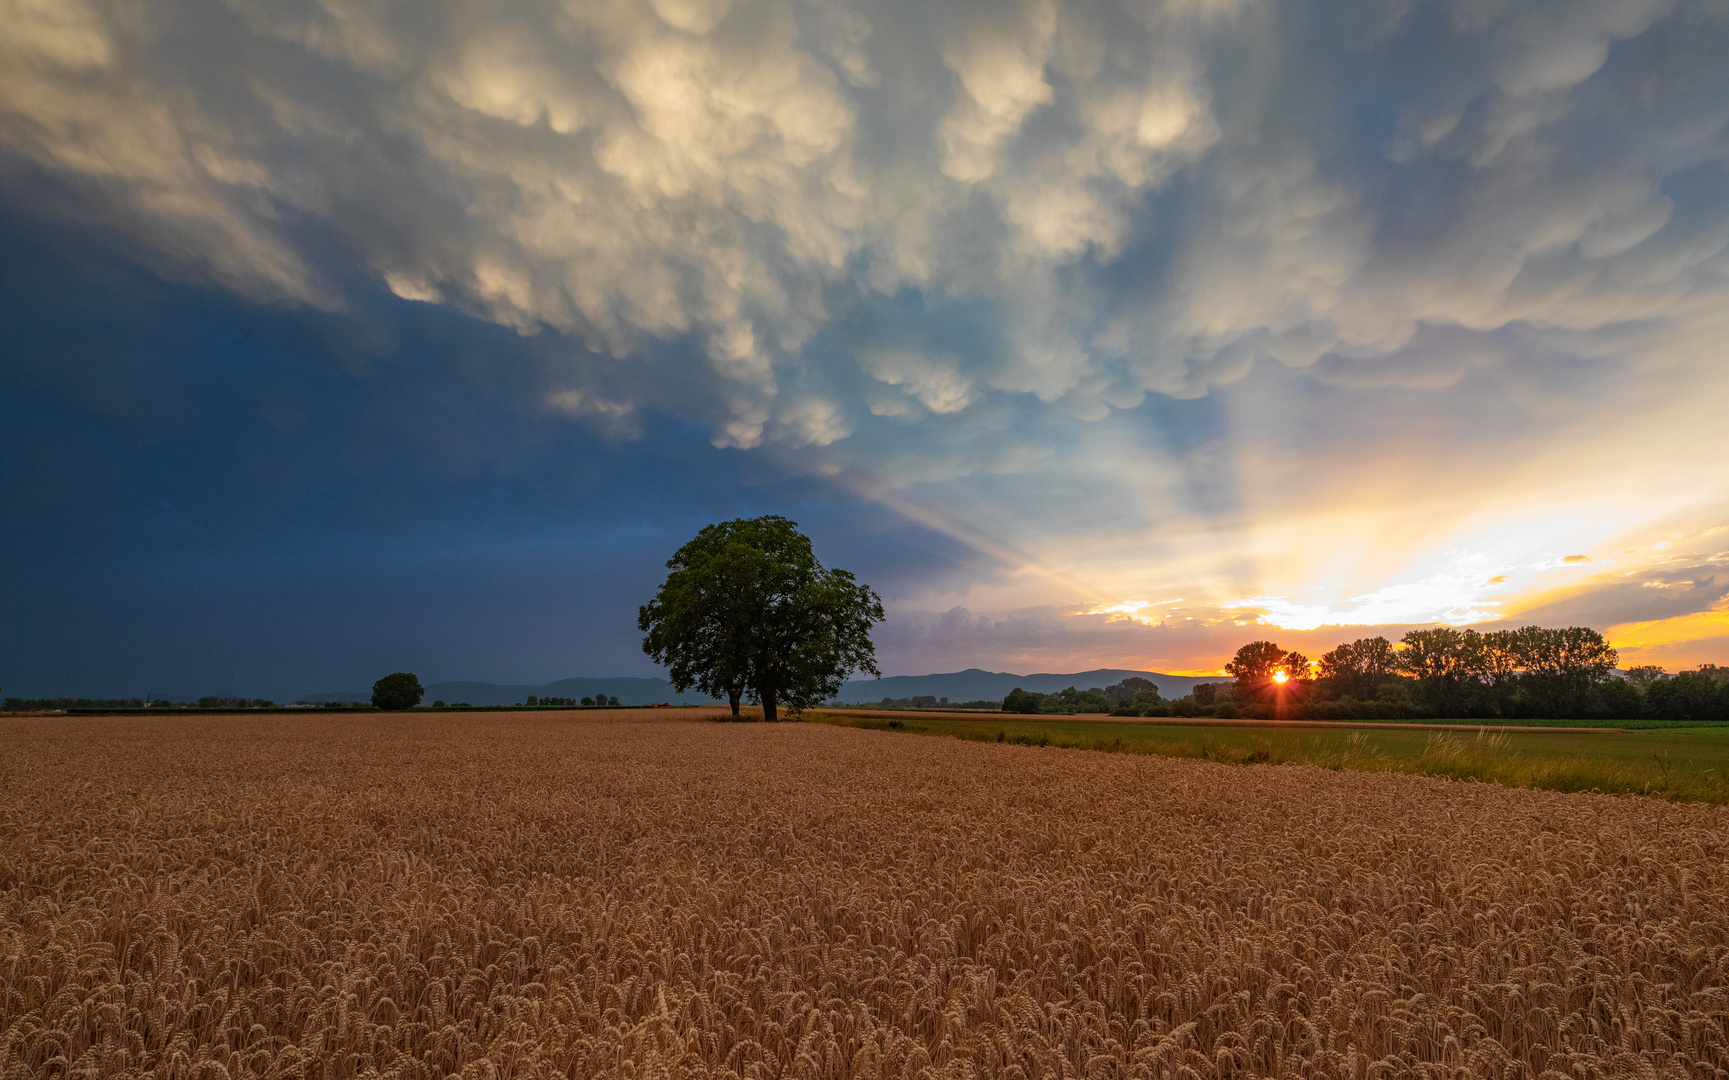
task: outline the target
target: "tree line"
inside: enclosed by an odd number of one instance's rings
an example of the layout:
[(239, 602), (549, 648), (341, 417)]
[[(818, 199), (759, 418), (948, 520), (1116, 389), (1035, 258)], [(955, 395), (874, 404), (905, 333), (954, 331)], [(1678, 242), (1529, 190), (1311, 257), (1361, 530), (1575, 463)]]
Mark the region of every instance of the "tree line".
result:
[(1080, 690), (1073, 686), (1046, 695), (1016, 687), (1005, 697), (1001, 705), (1002, 711), (1027, 714), (1042, 713), (1053, 714), (1108, 713), (1119, 715), (1169, 715), (1170, 704), (1163, 701), (1156, 684), (1142, 677), (1130, 677), (1108, 687)]
[(618, 697), (601, 694), (597, 694), (591, 697), (585, 696), (581, 698), (531, 695), (526, 698), (525, 706), (550, 706), (571, 708), (578, 707), (621, 707)]
[(905, 710), (928, 709), (995, 710), (1000, 704), (994, 700), (977, 700), (961, 702), (952, 702), (945, 696), (940, 697), (933, 695), (919, 695), (909, 697), (897, 698), (886, 696), (882, 698), (879, 704), (880, 708)]
[(1236, 677), (1234, 695), (1251, 703), (1283, 700), (1318, 714), (1359, 712), (1382, 705), (1441, 718), (1520, 719), (1623, 719), (1729, 720), (1729, 671), (1708, 664), (1695, 671), (1671, 675), (1658, 666), (1636, 666), (1622, 675), (1616, 672), (1618, 654), (1597, 631), (1587, 627), (1546, 628), (1534, 625), (1486, 633), (1445, 627), (1407, 632), (1397, 648), (1384, 637), (1358, 639), (1329, 651), (1313, 666), (1298, 652), (1285, 653), (1273, 642), (1256, 642), (1242, 648), (1225, 670)]
[(1617, 653), (1597, 631), (1584, 627), (1528, 627), (1484, 633), (1443, 627), (1406, 633), (1397, 645), (1383, 637), (1362, 638), (1337, 647), (1315, 660), (1270, 641), (1249, 642), (1224, 666), (1232, 681), (1197, 684), (1190, 695), (1167, 702), (1148, 679), (1132, 678), (1110, 687), (1042, 694), (1016, 688), (1001, 702), (1003, 712), (1060, 714), (1105, 713), (1121, 716), (1194, 716), (1345, 720), (1398, 719), (1643, 719), (1689, 721), (1729, 721), (1729, 668), (1708, 664), (1673, 675), (1651, 664), (1616, 672)]
[(78, 697), (36, 698), (7, 697), (0, 704), (0, 711), (127, 710), (150, 708), (185, 708), (219, 709), (276, 708), (276, 703), (267, 699), (207, 696), (188, 702), (178, 702), (163, 698), (149, 700), (137, 698), (101, 699)]
[(1490, 632), (1445, 627), (1407, 632), (1396, 646), (1384, 637), (1362, 638), (1335, 648), (1313, 663), (1300, 652), (1284, 650), (1272, 641), (1256, 641), (1242, 647), (1225, 669), (1235, 682), (1215, 689), (1215, 709), (1228, 702), (1243, 710), (1269, 710), (1313, 718), (1610, 719), (1729, 720), (1729, 670), (1712, 665), (1672, 675), (1659, 666), (1639, 666), (1617, 673), (1618, 654), (1596, 630), (1586, 627), (1547, 628), (1533, 625)]

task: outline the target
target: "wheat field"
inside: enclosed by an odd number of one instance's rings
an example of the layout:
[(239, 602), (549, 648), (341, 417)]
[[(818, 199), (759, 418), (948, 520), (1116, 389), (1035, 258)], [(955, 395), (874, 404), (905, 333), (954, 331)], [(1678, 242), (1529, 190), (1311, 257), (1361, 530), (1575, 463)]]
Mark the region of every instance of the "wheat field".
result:
[(1416, 777), (921, 739), (813, 724), (734, 725), (639, 713), (0, 719), (0, 1077), (619, 1077), (1721, 1077), (1729, 1074), (1729, 809), (1640, 798), (1551, 793)]

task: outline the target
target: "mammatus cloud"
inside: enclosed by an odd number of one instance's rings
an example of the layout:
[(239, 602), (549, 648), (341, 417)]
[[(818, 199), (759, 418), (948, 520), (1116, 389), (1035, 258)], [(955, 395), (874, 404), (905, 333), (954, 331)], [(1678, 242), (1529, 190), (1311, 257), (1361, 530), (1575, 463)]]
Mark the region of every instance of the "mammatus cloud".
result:
[(950, 536), (972, 536), (989, 570), (899, 599), (909, 605), (1076, 610), (1182, 594), (1298, 632), (1349, 619), (1474, 622), (1537, 606), (1565, 573), (1656, 573), (1652, 541), (1675, 521), (1708, 530), (1725, 514), (1722, 339), (1729, 325), (1729, 15), (1705, 1), (1282, 6), (1253, 0), (912, 5), (885, 0), (599, 0), (465, 5), (231, 0), (169, 5), (0, 0), (0, 141), (15, 194), (24, 164), (59, 185), (39, 210), (108, 223), (164, 274), (198, 276), (258, 301), (341, 308), (359, 282), (570, 345), (541, 406), (628, 439), (669, 414), (704, 424), (716, 445), (768, 453), (817, 476), (853, 477)]
[[(104, 190), (110, 214), (237, 288), (310, 302), (340, 303), (338, 287), (307, 250), (306, 217), (331, 226), (384, 285), (407, 299), (454, 304), (523, 330), (563, 329), (618, 357), (652, 340), (695, 339), (725, 394), (716, 437), (743, 445), (765, 438), (786, 384), (807, 378), (845, 399), (807, 348), (836, 314), (907, 289), (998, 305), (1000, 341), (913, 395), (938, 414), (956, 409), (969, 385), (1063, 402), (1085, 419), (1138, 403), (1143, 391), (1197, 395), (1267, 357), (1354, 385), (1448, 385), (1473, 368), (1508, 365), (1521, 350), (1484, 334), (1592, 331), (1645, 319), (1697, 317), (1715, 296), (1728, 226), (1720, 207), (1725, 78), (1704, 40), (1726, 31), (1707, 9), (1652, 3), (1414, 8), (1401, 20), (1334, 4), (1327, 15), (1359, 29), (1314, 57), (1319, 29), (1262, 4), (1131, 6), (1041, 3), (923, 12), (886, 3), (514, 3), (477, 15), (459, 7), (215, 2), (182, 10), (8, 0), (0, 97), (12, 150)], [(904, 386), (921, 358), (864, 344), (852, 358), (871, 377)], [(1379, 96), (1390, 115), (1351, 116)], [(1407, 64), (1437, 73), (1406, 81)]]

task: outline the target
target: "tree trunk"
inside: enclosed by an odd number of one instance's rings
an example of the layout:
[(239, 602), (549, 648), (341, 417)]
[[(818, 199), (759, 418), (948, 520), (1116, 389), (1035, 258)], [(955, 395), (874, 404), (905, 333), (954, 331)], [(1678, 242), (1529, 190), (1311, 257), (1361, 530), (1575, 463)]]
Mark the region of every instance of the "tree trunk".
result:
[(777, 704), (773, 687), (761, 689), (760, 694), (763, 706), (765, 722), (775, 722), (777, 718)]
[(729, 695), (731, 711), (731, 715), (736, 718), (740, 715), (740, 701), (742, 693), (740, 689), (734, 688), (729, 690)]

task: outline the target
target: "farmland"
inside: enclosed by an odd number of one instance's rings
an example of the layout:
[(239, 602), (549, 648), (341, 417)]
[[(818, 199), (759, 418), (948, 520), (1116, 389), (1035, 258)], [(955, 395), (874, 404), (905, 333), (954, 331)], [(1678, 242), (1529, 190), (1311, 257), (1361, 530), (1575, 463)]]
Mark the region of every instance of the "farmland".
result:
[(1499, 727), (1442, 724), (1451, 730), (1431, 730), (1408, 724), (1305, 726), (1250, 722), (1228, 725), (1129, 722), (1059, 717), (889, 715), (855, 712), (811, 714), (813, 719), (850, 726), (985, 741), (1150, 754), (1238, 763), (1306, 764), (1331, 769), (1403, 772), (1557, 790), (1651, 795), (1671, 799), (1729, 804), (1729, 727), (1721, 725), (1677, 725), (1641, 730), (1548, 730), (1543, 726)]
[(830, 725), (716, 725), (677, 715), (581, 713), (0, 719), (0, 1075), (621, 1077), (1464, 1076), (1718, 1075), (1729, 1066), (1729, 823), (1723, 806), (1501, 787), (1382, 771), (1255, 765), (906, 736)]

